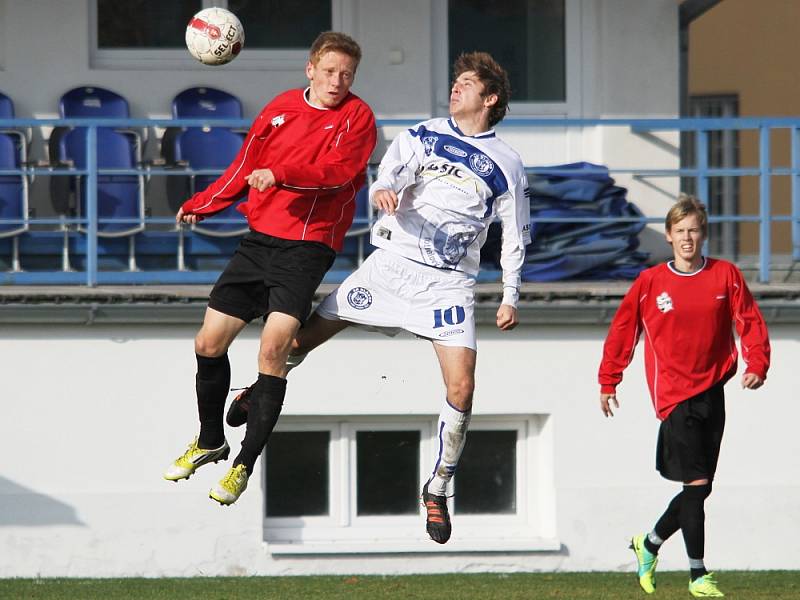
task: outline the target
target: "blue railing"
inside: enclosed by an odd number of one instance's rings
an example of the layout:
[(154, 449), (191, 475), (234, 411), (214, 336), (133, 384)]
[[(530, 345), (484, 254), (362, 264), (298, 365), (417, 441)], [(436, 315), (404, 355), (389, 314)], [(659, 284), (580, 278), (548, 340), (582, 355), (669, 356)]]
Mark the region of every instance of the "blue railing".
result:
[[(800, 261), (800, 118), (616, 119), (564, 119), (508, 118), (503, 123), (502, 128), (556, 128), (627, 127), (634, 134), (661, 132), (695, 132), (695, 167), (660, 169), (610, 167), (597, 173), (625, 174), (636, 178), (689, 177), (695, 179), (698, 198), (708, 198), (710, 178), (755, 176), (759, 178), (759, 214), (740, 215), (710, 215), (710, 223), (735, 222), (756, 222), (759, 227), (758, 280), (769, 282), (772, 262), (772, 240), (771, 223), (791, 221), (792, 261)], [(19, 175), (29, 178), (38, 175), (75, 177), (86, 177), (86, 214), (80, 218), (52, 218), (0, 219), (0, 225), (26, 224), (30, 226), (82, 227), (85, 240), (85, 270), (78, 272), (64, 270), (8, 271), (0, 274), (0, 282), (7, 284), (78, 284), (94, 286), (100, 283), (211, 283), (219, 273), (215, 270), (181, 270), (107, 271), (99, 269), (97, 190), (99, 175), (189, 176), (220, 173), (212, 170), (177, 169), (152, 164), (130, 169), (97, 169), (97, 127), (150, 129), (156, 127), (220, 127), (247, 128), (251, 122), (245, 120), (171, 119), (0, 119), (0, 130), (48, 127), (86, 127), (86, 169), (26, 164), (16, 169), (0, 169), (0, 176)], [(709, 137), (711, 132), (751, 130), (758, 132), (759, 159), (757, 167), (715, 168), (709, 165)], [(789, 176), (791, 180), (791, 215), (772, 215), (772, 176)], [(773, 167), (771, 163), (771, 132), (788, 129), (791, 137), (790, 166)], [(663, 222), (663, 215), (641, 218), (547, 218), (541, 222)], [(575, 173), (552, 168), (528, 166), (529, 172), (554, 175)], [(387, 119), (379, 121), (378, 126), (409, 126), (417, 121)], [(164, 225), (174, 221), (170, 218), (144, 217), (144, 225)], [(360, 225), (351, 232), (362, 236), (367, 230), (364, 221), (372, 217), (364, 215)], [(35, 236), (40, 232), (30, 230), (20, 235)]]

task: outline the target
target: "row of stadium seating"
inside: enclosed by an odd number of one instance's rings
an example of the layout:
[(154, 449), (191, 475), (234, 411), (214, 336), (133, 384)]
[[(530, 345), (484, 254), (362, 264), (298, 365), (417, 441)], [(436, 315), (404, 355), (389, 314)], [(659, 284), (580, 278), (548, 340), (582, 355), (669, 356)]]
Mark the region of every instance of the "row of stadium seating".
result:
[[(147, 131), (113, 127), (97, 127), (97, 168), (102, 169), (139, 169), (155, 164), (166, 168), (187, 171), (187, 176), (171, 176), (166, 178), (166, 200), (173, 214), (187, 197), (203, 189), (218, 176), (212, 172), (220, 172), (233, 161), (243, 142), (245, 131), (223, 127), (167, 127), (160, 139), (160, 159), (147, 165), (141, 160)], [(103, 238), (129, 238), (128, 261), (131, 269), (135, 268), (135, 241), (145, 229), (147, 210), (145, 203), (146, 185), (146, 170), (137, 174), (99, 174), (97, 180), (98, 237)], [(14, 237), (11, 270), (19, 270), (20, 264), (17, 236), (29, 230), (29, 177), (8, 174), (0, 176), (0, 238)], [(67, 91), (59, 100), (60, 118), (130, 118), (129, 102), (117, 92), (94, 86), (81, 86)], [(172, 116), (176, 119), (204, 118), (225, 119), (243, 119), (242, 102), (230, 93), (207, 87), (193, 87), (180, 92), (172, 101)], [(61, 171), (87, 169), (86, 127), (54, 127), (47, 144), (48, 166), (55, 176)], [(79, 220), (86, 217), (86, 175), (62, 175), (51, 177), (49, 195), (55, 214)], [(247, 231), (246, 220), (235, 208), (238, 202), (211, 219), (192, 226), (190, 234), (223, 238), (235, 238)], [(5, 128), (0, 133), (0, 169), (13, 170), (27, 164), (30, 132)], [(13, 101), (0, 92), (0, 119), (13, 119), (15, 115)], [(63, 269), (69, 269), (70, 237), (63, 235)], [(366, 196), (363, 190), (358, 195), (358, 213), (363, 221), (367, 213)], [(185, 233), (181, 228), (175, 253), (183, 265)], [(85, 233), (85, 225), (80, 223), (75, 227), (64, 226), (60, 229)], [(200, 169), (204, 174), (193, 174)]]

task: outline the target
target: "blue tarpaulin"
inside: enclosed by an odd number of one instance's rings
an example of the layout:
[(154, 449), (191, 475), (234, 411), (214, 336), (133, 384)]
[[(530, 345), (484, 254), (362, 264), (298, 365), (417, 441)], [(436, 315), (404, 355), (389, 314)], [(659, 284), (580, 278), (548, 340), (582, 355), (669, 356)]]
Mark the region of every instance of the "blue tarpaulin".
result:
[[(522, 274), (523, 281), (536, 281), (541, 282), (574, 279), (596, 280), (611, 279), (634, 279), (647, 265), (648, 254), (638, 251), (639, 242), (638, 235), (645, 226), (645, 222), (542, 222), (549, 218), (602, 218), (615, 217), (636, 218), (643, 217), (641, 211), (627, 200), (627, 189), (617, 186), (605, 167), (582, 162), (551, 167), (560, 174), (537, 173), (529, 177), (531, 208), (532, 243), (526, 248), (526, 259)], [(494, 226), (487, 241), (485, 257), (499, 266), (499, 227)]]

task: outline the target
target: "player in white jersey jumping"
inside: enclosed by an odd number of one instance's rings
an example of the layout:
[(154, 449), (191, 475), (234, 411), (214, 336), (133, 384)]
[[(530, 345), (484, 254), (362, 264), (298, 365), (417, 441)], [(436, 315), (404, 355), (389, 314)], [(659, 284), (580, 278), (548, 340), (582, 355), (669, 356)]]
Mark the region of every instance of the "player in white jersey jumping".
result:
[[(383, 157), (376, 180), (369, 189), (369, 198), (381, 213), (372, 230), (371, 241), (378, 249), (319, 305), (295, 339), (287, 371), (302, 360), (305, 354), (352, 324), (394, 335), (402, 329), (433, 342), (447, 389), (439, 420), (437, 461), (421, 493), (427, 512), (427, 531), (434, 541), (444, 544), (452, 533), (445, 492), (464, 447), (472, 407), (476, 353), (474, 313), (474, 285), (479, 270), (480, 250), (491, 222), (498, 216), (503, 227), (501, 256), (503, 295), (496, 317), (497, 327), (505, 332), (517, 326), (517, 304), (525, 247), (530, 241), (529, 205), (526, 174), (520, 157), (490, 129), (505, 117), (511, 88), (505, 70), (487, 53), (462, 54), (455, 62), (449, 117), (424, 121), (397, 136)], [(228, 423), (235, 426), (246, 421), (247, 393), (242, 393), (229, 410)]]

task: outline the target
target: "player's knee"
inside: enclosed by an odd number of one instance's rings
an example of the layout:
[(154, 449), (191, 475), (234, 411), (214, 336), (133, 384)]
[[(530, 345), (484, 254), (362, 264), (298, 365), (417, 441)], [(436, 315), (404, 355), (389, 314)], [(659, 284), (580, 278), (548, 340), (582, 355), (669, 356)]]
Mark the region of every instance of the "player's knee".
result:
[(195, 353), (202, 356), (209, 357), (217, 357), (222, 355), (227, 351), (227, 347), (224, 341), (216, 338), (207, 334), (201, 330), (195, 338)]
[(474, 389), (474, 380), (471, 378), (454, 379), (448, 383), (447, 388), (448, 401), (459, 410), (467, 410), (471, 408)]
[(262, 345), (259, 352), (259, 364), (275, 364), (279, 363), (281, 364), (285, 363), (288, 355), (288, 349), (280, 346), (271, 344), (267, 345)]

